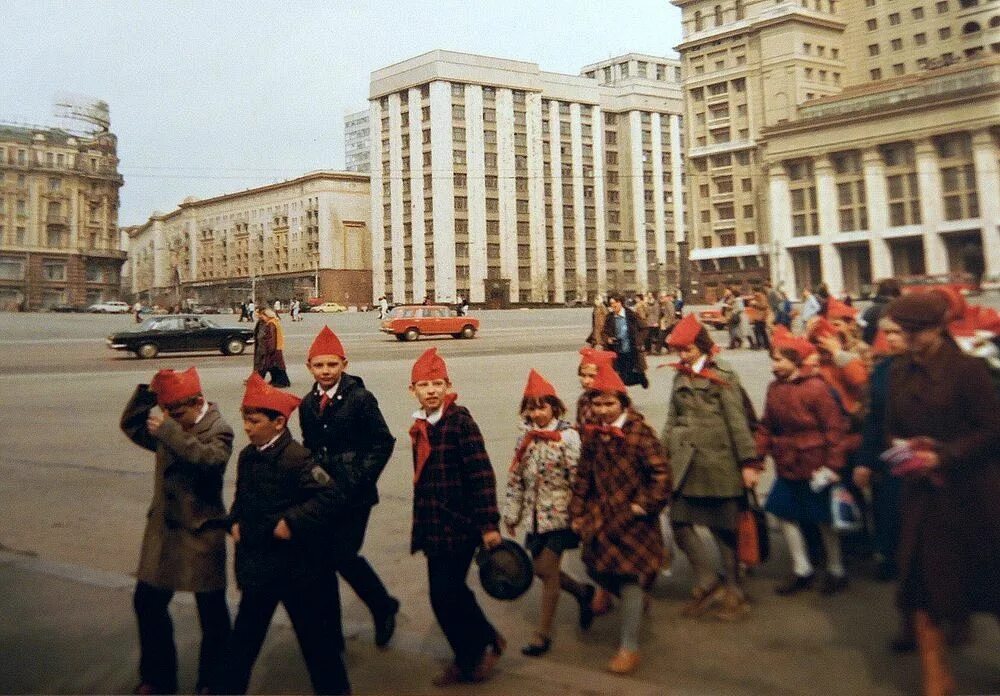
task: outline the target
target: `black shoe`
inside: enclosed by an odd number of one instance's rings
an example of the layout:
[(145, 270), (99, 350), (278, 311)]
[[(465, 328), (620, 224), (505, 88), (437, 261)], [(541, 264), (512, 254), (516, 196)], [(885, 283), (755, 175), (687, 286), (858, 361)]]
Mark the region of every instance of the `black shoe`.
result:
[(828, 573), (823, 578), (820, 584), (819, 590), (820, 594), (828, 596), (840, 593), (847, 588), (849, 582), (846, 575), (833, 575)]
[(580, 610), (579, 625), (582, 630), (588, 630), (593, 623), (595, 615), (592, 607), (592, 603), (595, 592), (594, 585), (587, 585), (582, 595), (578, 600)]
[(551, 647), (551, 638), (545, 638), (540, 643), (532, 642), (522, 648), (521, 651), (523, 655), (531, 657), (538, 657), (547, 653)]
[(887, 582), (895, 580), (898, 573), (898, 571), (895, 563), (890, 560), (883, 560), (877, 563), (874, 578), (880, 582)]
[(398, 600), (392, 599), (393, 607), (391, 611), (375, 619), (375, 643), (378, 648), (385, 648), (391, 640), (395, 631), (396, 625), (396, 614), (398, 613), (400, 605)]
[(775, 587), (774, 592), (779, 595), (784, 596), (789, 596), (810, 588), (815, 578), (814, 574), (803, 576), (792, 574), (784, 581)]

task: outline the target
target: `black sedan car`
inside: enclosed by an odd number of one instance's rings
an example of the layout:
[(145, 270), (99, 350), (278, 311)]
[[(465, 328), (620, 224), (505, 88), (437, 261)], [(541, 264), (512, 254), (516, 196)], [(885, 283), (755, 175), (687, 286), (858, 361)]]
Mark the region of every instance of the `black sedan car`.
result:
[(253, 329), (221, 326), (205, 316), (189, 314), (150, 317), (134, 330), (112, 334), (106, 339), (110, 349), (134, 352), (140, 358), (152, 358), (162, 352), (220, 351), (226, 355), (237, 355), (243, 353), (247, 345), (254, 343)]

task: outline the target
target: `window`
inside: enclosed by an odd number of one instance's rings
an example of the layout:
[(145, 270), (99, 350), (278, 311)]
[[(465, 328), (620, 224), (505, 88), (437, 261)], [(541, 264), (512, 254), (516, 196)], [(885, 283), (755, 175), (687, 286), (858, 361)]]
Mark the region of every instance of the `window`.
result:
[(876, 68), (869, 71), (870, 79), (874, 81), (882, 79), (881, 69)]
[(921, 46), (926, 44), (927, 40), (926, 33), (922, 32), (914, 35), (914, 41), (915, 45)]
[(894, 76), (900, 76), (905, 74), (905, 68), (903, 63), (897, 63), (892, 66)]
[(833, 153), (830, 158), (834, 168), (837, 193), (839, 220), (839, 228), (841, 232), (864, 230), (868, 228), (865, 184), (860, 152), (856, 150)]
[(971, 136), (966, 132), (935, 137), (934, 141), (941, 168), (941, 188), (943, 196), (944, 216), (946, 220), (955, 220), (979, 217), (976, 177), (972, 156)]
[(876, 19), (867, 19), (866, 22), (866, 27), (868, 31), (876, 31), (878, 27)]
[(923, 7), (916, 7), (911, 9), (911, 14), (914, 20), (920, 20), (924, 18), (924, 11)]
[(951, 31), (950, 27), (941, 27), (938, 31), (938, 35), (940, 39), (948, 39), (951, 35)]
[(814, 236), (819, 231), (815, 181), (813, 175), (813, 166), (811, 160), (796, 160), (786, 162), (786, 168), (788, 172), (791, 203), (793, 237)]
[(803, 53), (808, 56), (811, 52), (811, 44), (809, 43), (803, 43), (802, 46)]
[(890, 25), (894, 26), (899, 25), (901, 21), (900, 15), (897, 11), (896, 13), (891, 13), (888, 17)]
[(20, 259), (5, 257), (0, 257), (0, 280), (22, 280), (24, 277), (24, 261)]
[(880, 49), (878, 44), (872, 44), (868, 46), (868, 52), (869, 56), (876, 56), (880, 54)]
[(936, 10), (938, 14), (942, 14), (947, 13), (949, 8), (947, 0), (941, 0), (936, 3)]
[(66, 264), (62, 262), (43, 262), (42, 271), (43, 279), (47, 281), (64, 281), (66, 278)]
[(898, 51), (902, 50), (903, 46), (902, 38), (891, 39), (891, 47), (893, 51)]

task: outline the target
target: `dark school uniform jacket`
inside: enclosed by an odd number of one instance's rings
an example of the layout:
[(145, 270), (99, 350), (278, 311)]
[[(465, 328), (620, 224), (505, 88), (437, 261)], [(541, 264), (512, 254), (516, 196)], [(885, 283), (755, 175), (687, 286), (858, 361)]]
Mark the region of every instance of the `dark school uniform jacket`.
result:
[(411, 554), (422, 550), (427, 556), (445, 555), (477, 545), (485, 532), (498, 529), (499, 516), (494, 472), (478, 426), (466, 408), (449, 402), (437, 424), (428, 424), (428, 437), (431, 449), (429, 458), (414, 485), (413, 520), (411, 539)]
[[(264, 587), (278, 583), (313, 578), (326, 573), (326, 564), (321, 562), (326, 553), (325, 535), (332, 506), (332, 489), (329, 475), (312, 459), (308, 450), (294, 440), (286, 429), (273, 445), (262, 451), (252, 444), (241, 450), (238, 460), (236, 490), (229, 522), (240, 526), (240, 541), (236, 545), (236, 577), (240, 588)], [(274, 527), (283, 518), (293, 533), (290, 540), (281, 540), (273, 536)]]
[(120, 421), (121, 428), (134, 443), (155, 453), (155, 470), (152, 500), (148, 512), (136, 578), (141, 581), (159, 588), (181, 591), (204, 592), (224, 589), (226, 585), (225, 563), (226, 559), (225, 532), (213, 522), (226, 515), (222, 495), (223, 476), (232, 451), (233, 431), (223, 418), (215, 404), (210, 404), (204, 417), (187, 432), (173, 419), (165, 418), (156, 435), (150, 433), (145, 422), (156, 401), (156, 395), (145, 385), (139, 385), (123, 411)]
[(299, 405), (299, 416), (304, 445), (333, 479), (336, 501), (339, 508), (368, 508), (378, 503), (377, 482), (393, 452), (395, 440), (386, 424), (375, 397), (366, 389), (362, 378), (342, 373), (336, 394), (321, 412), (320, 407), (321, 396), (315, 384)]

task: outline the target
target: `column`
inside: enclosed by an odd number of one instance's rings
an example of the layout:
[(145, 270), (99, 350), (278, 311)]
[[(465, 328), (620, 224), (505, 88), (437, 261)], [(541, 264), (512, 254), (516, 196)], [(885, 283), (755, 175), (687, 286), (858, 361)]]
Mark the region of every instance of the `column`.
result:
[(432, 184), (434, 263), (434, 300), (441, 302), (451, 302), (455, 300), (456, 291), (454, 233), (454, 176), (451, 83), (442, 81), (435, 81), (430, 84), (430, 110), (432, 150), (431, 169), (433, 173)]
[(509, 298), (512, 303), (519, 300), (519, 284), (517, 250), (516, 183), (513, 100), (512, 89), (496, 88), (497, 145), (498, 167), (499, 245), (500, 276), (510, 280)]
[(651, 133), (652, 185), (654, 204), (654, 229), (655, 251), (657, 263), (657, 286), (662, 291), (666, 289), (666, 238), (663, 169), (662, 157), (663, 153), (663, 134), (661, 114), (654, 112), (651, 116)]
[(481, 303), (485, 301), (485, 287), (484, 282), (487, 275), (487, 247), (485, 190), (485, 158), (483, 100), (482, 86), (477, 85), (465, 85), (465, 116), (467, 148), (468, 235), (470, 288), (470, 302)]
[(843, 273), (842, 260), (838, 249), (832, 241), (839, 230), (837, 203), (838, 199), (834, 180), (832, 164), (826, 155), (820, 155), (814, 159), (814, 168), (820, 237), (820, 257), (821, 275), (831, 294), (839, 296), (843, 291)]
[(889, 227), (886, 182), (883, 159), (876, 148), (866, 148), (862, 153), (865, 187), (868, 228), (870, 232), (870, 250), (872, 270), (872, 277), (877, 280), (888, 278), (893, 275), (891, 253), (884, 236)]
[(559, 102), (551, 99), (549, 107), (550, 173), (549, 178), (551, 189), (553, 265), (554, 277), (554, 303), (561, 304), (565, 302), (565, 256), (564, 245), (561, 158), (561, 133), (559, 107)]
[(423, 171), (421, 107), (421, 92), (419, 88), (409, 88), (408, 93), (409, 148), (407, 154), (410, 158), (410, 171), (403, 174), (409, 176), (410, 184), (410, 209), (412, 252), (412, 294), (414, 299), (427, 296), (425, 245), (425, 207), (423, 189)]
[(546, 241), (544, 197), (544, 163), (542, 133), (542, 98), (539, 92), (527, 92), (526, 97), (526, 125), (529, 214), (529, 238), (531, 297), (532, 302), (548, 302), (548, 295)]
[(604, 162), (605, 154), (603, 140), (604, 132), (603, 113), (599, 106), (592, 106), (593, 175), (593, 179), (595, 206), (595, 240), (597, 283), (597, 293), (603, 296), (607, 293), (607, 254), (606, 239), (607, 235), (606, 222), (604, 179)]
[(575, 284), (574, 293), (577, 300), (583, 302), (587, 297), (586, 271), (587, 267), (586, 252), (585, 205), (582, 154), (582, 136), (581, 105), (573, 102), (570, 106), (570, 122), (574, 218), (573, 224), (574, 230), (575, 254)]
[(768, 201), (770, 240), (772, 255), (771, 280), (775, 288), (782, 284), (795, 296), (799, 290), (795, 277), (794, 265), (791, 254), (785, 244), (792, 238), (790, 189), (787, 172), (781, 164), (773, 164), (768, 167)]
[(404, 246), (408, 240), (404, 240), (402, 197), (402, 178), (403, 174), (402, 161), (401, 122), (401, 101), (398, 93), (392, 93), (388, 99), (389, 135), (389, 160), (390, 226), (392, 245), (392, 274), (393, 298), (396, 303), (406, 302), (408, 292), (412, 293), (412, 288), (406, 287)]
[(630, 149), (629, 162), (631, 185), (631, 201), (635, 256), (635, 290), (643, 293), (647, 292), (648, 278), (647, 249), (646, 244), (642, 134), (641, 112), (635, 110), (628, 112)]
[[(385, 246), (382, 191), (383, 187), (381, 119), (381, 111), (378, 99), (370, 100), (369, 115), (370, 141), (369, 155), (370, 161), (370, 207), (371, 223), (370, 227), (372, 260), (372, 281), (373, 301), (386, 294), (385, 273)], [(249, 271), (252, 276), (254, 271), (251, 259)], [(248, 253), (253, 246), (248, 243)], [(394, 298), (394, 302), (398, 302), (399, 298)]]
[(946, 273), (948, 269), (947, 251), (943, 239), (938, 231), (942, 218), (942, 198), (939, 167), (935, 148), (929, 139), (925, 138), (915, 142), (915, 151), (918, 183), (920, 192), (920, 205), (923, 228), (923, 240), (926, 274), (939, 274)]
[(979, 129), (972, 133), (973, 158), (977, 185), (977, 195), (982, 225), (982, 245), (985, 264), (985, 274), (992, 275), (1000, 273), (1000, 198), (997, 194), (1000, 189), (1000, 175), (998, 175), (998, 153), (996, 145), (988, 129)]
[(687, 254), (682, 255), (682, 250), (689, 249), (690, 245), (686, 244), (685, 211), (684, 201), (685, 193), (683, 176), (684, 168), (680, 114), (671, 114), (669, 118), (670, 130), (671, 176), (674, 242), (673, 247), (676, 251), (677, 265), (677, 282), (679, 287), (685, 289), (685, 281), (688, 277), (690, 264)]

